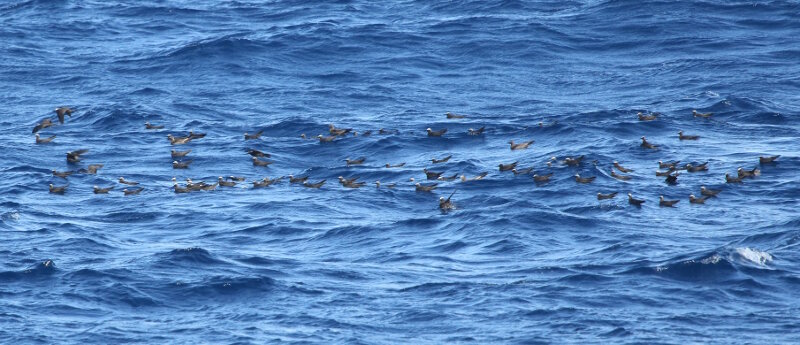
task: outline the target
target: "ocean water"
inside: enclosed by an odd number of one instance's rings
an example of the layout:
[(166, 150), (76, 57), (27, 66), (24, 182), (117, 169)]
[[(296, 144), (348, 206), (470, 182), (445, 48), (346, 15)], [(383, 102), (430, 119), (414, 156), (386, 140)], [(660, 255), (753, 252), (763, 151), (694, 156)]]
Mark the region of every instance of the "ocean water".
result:
[[(0, 343), (475, 343), (797, 343), (800, 339), (800, 212), (800, 143), (800, 4), (793, 1), (330, 1), (186, 1), (8, 0), (0, 3), (0, 147)], [(171, 179), (213, 182), (228, 174), (247, 177), (243, 185), (206, 192), (174, 194)], [(708, 162), (709, 172), (682, 173), (673, 187), (654, 175), (658, 161)], [(424, 169), (470, 177), (488, 171), (485, 180), (442, 182), (433, 193), (416, 192), (410, 178), (425, 182)], [(30, 130), (60, 105), (76, 109), (65, 123), (41, 130), (42, 136), (57, 135), (52, 143), (36, 145)], [(283, 182), (263, 189), (252, 189), (253, 180), (294, 174), (328, 182), (319, 190)], [(539, 174), (554, 173), (551, 182), (537, 185), (530, 176), (498, 171), (498, 164), (514, 162)], [(329, 143), (299, 137), (326, 134), (330, 123), (360, 132)], [(724, 173), (759, 167), (762, 174), (739, 185), (725, 184)], [(189, 170), (172, 169), (170, 149), (191, 149)], [(688, 204), (701, 185), (723, 191), (704, 205)], [(122, 175), (146, 188), (140, 195), (124, 196), (116, 180)], [(271, 153), (270, 168), (252, 166), (247, 147)], [(186, 145), (171, 146), (165, 135), (185, 135), (190, 131), (208, 134)], [(90, 164), (105, 164), (95, 175), (77, 173), (64, 180), (50, 172), (85, 169)], [(610, 177), (612, 160), (634, 170), (628, 182)], [(337, 176), (360, 177), (368, 186), (350, 190), (336, 183)], [(437, 198), (454, 193), (455, 211), (440, 213)], [(536, 140), (528, 150), (509, 151), (508, 140)], [(88, 148), (79, 164), (66, 164), (65, 152)], [(561, 158), (585, 154), (582, 166), (565, 166)], [(682, 200), (673, 208), (658, 207), (658, 196)], [(647, 200), (641, 209), (628, 205), (626, 193)], [(636, 112), (661, 113), (656, 121), (637, 121)], [(93, 195), (92, 185), (117, 187), (108, 195)], [(426, 137), (425, 128), (449, 129), (442, 138)], [(702, 136), (698, 141), (678, 141), (677, 131)], [(367, 157), (364, 165), (347, 167), (344, 158)], [(781, 155), (776, 164), (759, 165), (762, 155)], [(50, 185), (70, 185), (64, 195), (49, 194)], [(614, 200), (597, 201), (595, 193), (620, 192)], [(640, 148), (640, 136), (660, 146), (655, 151)], [(575, 174), (597, 177), (592, 184), (576, 184)], [(261, 139), (244, 141), (243, 133), (264, 130)], [(467, 128), (487, 127), (483, 136), (467, 136)], [(692, 110), (715, 113), (710, 119), (692, 117)], [(374, 187), (375, 180), (398, 185), (393, 189)], [(463, 119), (445, 119), (445, 111), (468, 116)], [(447, 163), (432, 164), (430, 159), (453, 155)], [(166, 127), (145, 131), (145, 121)]]

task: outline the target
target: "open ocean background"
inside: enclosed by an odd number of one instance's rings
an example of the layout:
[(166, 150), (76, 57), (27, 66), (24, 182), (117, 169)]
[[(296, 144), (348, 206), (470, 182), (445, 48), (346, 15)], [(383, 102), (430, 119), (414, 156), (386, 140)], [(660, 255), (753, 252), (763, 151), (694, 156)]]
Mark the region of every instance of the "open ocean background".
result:
[[(0, 3), (0, 238), (0, 343), (19, 343), (441, 343), (800, 343), (800, 142), (800, 3), (793, 1), (279, 1), (195, 1), (7, 0)], [(212, 192), (173, 194), (171, 178), (211, 181), (227, 175), (246, 175), (248, 188), (220, 188)], [(424, 179), (423, 168), (470, 177), (489, 170), (486, 181), (442, 183), (434, 193), (415, 192), (409, 178)], [(677, 187), (654, 175), (658, 161), (709, 162), (710, 172), (680, 175)], [(33, 126), (63, 104), (77, 109), (67, 123), (42, 130), (43, 136), (58, 135), (53, 144), (34, 145)], [(329, 181), (320, 191), (283, 183), (263, 189), (251, 189), (253, 179), (291, 174)], [(723, 174), (757, 167), (759, 155), (782, 155), (777, 164), (761, 166), (763, 176), (726, 186)], [(554, 172), (553, 182), (538, 186), (529, 177), (497, 172), (497, 164), (515, 161), (540, 173)], [(327, 133), (328, 123), (374, 133), (323, 144), (300, 136)], [(123, 197), (120, 185), (110, 195), (93, 195), (92, 185), (111, 186), (120, 175), (143, 183), (143, 194)], [(705, 205), (689, 205), (687, 197), (702, 185), (724, 191)], [(190, 170), (172, 170), (169, 150), (192, 148)], [(50, 170), (75, 170), (93, 163), (106, 164), (96, 175), (75, 174), (66, 181), (52, 176)], [(256, 148), (273, 154), (271, 168), (253, 167), (244, 148)], [(184, 135), (190, 130), (209, 134), (187, 145), (171, 147), (165, 134)], [(632, 181), (621, 182), (608, 175), (613, 159), (634, 170)], [(585, 154), (583, 166), (545, 165), (549, 158)], [(339, 186), (338, 176), (359, 176), (370, 185), (353, 191)], [(455, 191), (457, 210), (442, 215), (436, 200)], [(82, 164), (66, 165), (65, 152), (89, 148)], [(529, 150), (510, 152), (507, 141), (536, 140)], [(658, 195), (682, 200), (675, 209), (658, 208)], [(66, 195), (48, 194), (48, 183), (70, 185)], [(638, 111), (662, 113), (658, 121), (638, 122)], [(640, 210), (627, 204), (626, 193), (648, 200)], [(642, 134), (661, 148), (651, 152), (638, 147)], [(677, 140), (677, 130), (703, 136), (698, 142)], [(264, 129), (261, 140), (244, 142), (242, 133)], [(576, 172), (598, 178), (584, 186), (571, 179)], [(367, 156), (364, 166), (345, 167), (343, 159)], [(596, 192), (621, 192), (615, 200), (598, 202)], [(427, 138), (427, 128), (450, 130), (443, 138)], [(711, 119), (692, 118), (691, 109), (715, 113)], [(375, 188), (372, 181), (397, 182), (397, 189)], [(486, 125), (483, 137), (468, 136), (465, 130)], [(165, 130), (145, 131), (144, 121), (166, 126)], [(430, 159), (454, 155), (448, 163), (432, 165)], [(444, 119), (447, 111), (469, 116), (459, 120)], [(407, 162), (403, 168), (385, 169), (383, 164)], [(379, 127), (398, 131), (379, 136)]]

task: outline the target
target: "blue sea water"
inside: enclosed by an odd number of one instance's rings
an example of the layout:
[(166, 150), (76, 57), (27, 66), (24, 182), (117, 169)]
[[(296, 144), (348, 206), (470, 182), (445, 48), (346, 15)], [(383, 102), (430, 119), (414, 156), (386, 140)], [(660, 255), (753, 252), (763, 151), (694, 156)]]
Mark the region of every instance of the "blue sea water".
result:
[[(464, 343), (796, 343), (800, 341), (800, 178), (800, 118), (800, 4), (794, 1), (279, 1), (182, 1), (6, 0), (0, 6), (0, 147), (0, 342), (5, 343)], [(245, 186), (184, 194), (173, 193), (171, 178), (213, 181), (228, 174), (248, 177)], [(425, 180), (423, 168), (471, 177), (488, 170), (484, 181), (442, 182), (433, 193), (416, 192), (410, 179)], [(658, 161), (708, 162), (709, 172), (682, 173), (674, 187), (654, 175)], [(76, 109), (65, 123), (41, 130), (42, 136), (58, 135), (51, 144), (36, 145), (30, 130), (62, 104)], [(252, 189), (252, 180), (293, 174), (328, 181), (319, 191), (284, 182), (262, 189)], [(530, 176), (498, 172), (497, 165), (513, 162), (553, 176), (551, 183), (536, 185)], [(93, 195), (92, 185), (113, 186), (121, 175), (146, 188), (139, 196), (123, 196), (120, 184), (108, 195)], [(329, 144), (299, 137), (326, 134), (330, 123), (360, 132)], [(723, 174), (759, 167), (763, 174), (740, 185), (727, 185)], [(687, 197), (702, 185), (723, 191), (704, 205), (690, 205)], [(51, 170), (77, 170), (93, 163), (105, 164), (96, 175), (76, 174), (65, 180), (51, 175)], [(191, 149), (189, 170), (172, 170), (170, 149)], [(185, 135), (190, 130), (208, 135), (183, 146), (171, 146), (165, 135)], [(270, 168), (252, 166), (247, 147), (271, 153)], [(613, 160), (633, 170), (630, 182), (610, 177)], [(360, 177), (368, 186), (346, 190), (336, 182), (337, 176)], [(442, 214), (437, 199), (455, 191), (456, 210)], [(65, 152), (89, 148), (80, 164), (66, 164)], [(547, 161), (585, 154), (579, 168)], [(529, 150), (511, 151), (507, 141), (536, 140)], [(674, 209), (658, 207), (658, 195), (681, 200)], [(657, 121), (638, 122), (636, 112), (660, 112)], [(641, 209), (628, 205), (626, 193), (647, 200)], [(47, 193), (50, 184), (70, 186), (64, 196)], [(698, 141), (678, 141), (678, 130), (702, 136)], [(345, 167), (344, 158), (367, 157), (365, 165)], [(244, 142), (242, 133), (261, 129), (263, 138)], [(781, 155), (776, 164), (758, 165), (761, 155)], [(592, 184), (577, 184), (572, 175), (598, 176)], [(425, 136), (428, 128), (449, 130), (441, 139)], [(619, 191), (615, 200), (597, 201), (595, 194)], [(640, 148), (640, 136), (660, 146), (655, 151)], [(487, 127), (484, 136), (467, 136), (467, 128)], [(691, 110), (715, 113), (710, 119), (694, 118)], [(398, 184), (396, 189), (374, 188), (375, 181)], [(166, 126), (161, 130), (144, 130), (144, 121)], [(434, 165), (429, 160), (452, 154), (451, 161)], [(463, 119), (445, 119), (445, 111), (468, 115)]]

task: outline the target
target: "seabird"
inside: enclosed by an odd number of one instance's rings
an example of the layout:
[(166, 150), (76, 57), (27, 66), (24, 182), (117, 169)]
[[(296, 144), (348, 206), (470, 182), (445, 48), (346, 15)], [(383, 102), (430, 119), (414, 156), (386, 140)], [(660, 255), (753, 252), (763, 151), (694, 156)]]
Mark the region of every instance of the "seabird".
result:
[(700, 187), (701, 191), (701, 195), (709, 197), (715, 197), (722, 191), (720, 190), (714, 190), (708, 189), (704, 186), (702, 186)]
[(741, 167), (737, 169), (737, 173), (739, 178), (743, 178), (748, 177), (752, 178), (758, 176), (760, 176), (761, 172), (759, 168), (755, 168), (751, 170), (746, 170)]
[(189, 193), (191, 189), (180, 187), (176, 182), (173, 186), (175, 194), (176, 193)]
[(220, 186), (229, 187), (234, 187), (237, 183), (238, 182), (232, 181), (226, 181), (223, 179), (224, 178), (220, 176), (219, 175), (217, 184)]
[(94, 186), (93, 187), (93, 193), (96, 194), (107, 194), (107, 193), (115, 188), (115, 186), (111, 186), (106, 188), (101, 188), (96, 185)]
[(393, 165), (387, 163), (385, 166), (387, 168), (392, 168), (403, 167), (406, 163), (404, 162), (402, 163), (401, 163)]
[(690, 194), (689, 196), (689, 200), (691, 204), (704, 204), (708, 197), (704, 197), (698, 198), (693, 194)]
[(742, 183), (742, 179), (744, 178), (738, 177), (731, 177), (727, 172), (725, 175), (726, 183)]
[(66, 115), (71, 117), (71, 115), (73, 111), (74, 110), (68, 107), (59, 107), (54, 110), (56, 113), (60, 123), (63, 124), (65, 119), (64, 116)]
[(80, 162), (81, 158), (80, 156), (88, 152), (90, 150), (86, 149), (82, 149), (78, 150), (69, 152), (66, 155), (68, 164), (69, 163), (75, 163)]
[(511, 150), (517, 150), (526, 149), (534, 142), (533, 140), (525, 142), (515, 144), (513, 140), (509, 141), (509, 142)]
[(628, 198), (629, 204), (639, 207), (646, 201), (642, 199), (637, 199), (633, 197), (631, 193), (628, 193)]
[(191, 141), (193, 139), (190, 137), (175, 137), (168, 133), (167, 137), (172, 145), (180, 145), (185, 144)]
[(665, 200), (662, 194), (659, 199), (659, 206), (664, 207), (672, 207), (680, 201), (679, 199), (677, 200)]
[(416, 183), (415, 186), (416, 191), (429, 192), (437, 188), (438, 184), (436, 183), (435, 183), (428, 185), (421, 185), (420, 183)]
[(504, 171), (509, 171), (515, 169), (518, 163), (518, 162), (515, 161), (515, 162), (507, 164), (499, 164), (499, 171), (503, 172)]
[(426, 131), (428, 136), (431, 137), (440, 137), (447, 132), (447, 129), (442, 129), (438, 131), (434, 131), (430, 128), (427, 128)]
[(454, 190), (446, 200), (444, 197), (440, 197), (439, 200), (439, 208), (444, 212), (446, 212), (455, 208), (455, 206), (452, 202), (451, 199), (453, 195), (454, 195), (456, 191)]
[(615, 173), (613, 169), (611, 171), (611, 176), (615, 178), (620, 180), (627, 181), (631, 179), (633, 177), (617, 174)]
[(321, 186), (325, 184), (326, 180), (321, 180), (320, 182), (314, 183), (305, 182), (304, 181), (303, 186), (310, 188), (314, 188), (317, 189), (321, 187)]
[(55, 194), (64, 194), (68, 186), (69, 185), (59, 186), (54, 186), (53, 184), (49, 184), (49, 192)]
[(345, 184), (351, 184), (356, 182), (359, 178), (360, 177), (355, 177), (347, 179), (346, 180), (343, 176), (339, 176), (338, 179), (340, 183), (340, 184), (344, 185)]
[(303, 183), (307, 181), (308, 177), (308, 176), (299, 177), (295, 177), (292, 175), (288, 175), (289, 179), (289, 182), (294, 184), (295, 183)]
[(124, 177), (119, 177), (118, 181), (120, 182), (118, 183), (129, 185), (138, 185), (139, 183), (140, 182), (129, 181), (124, 179)]
[(259, 181), (254, 181), (253, 184), (255, 188), (266, 187), (267, 187), (280, 181), (283, 178), (278, 178), (270, 180), (267, 176), (265, 178)]
[(366, 158), (367, 157), (359, 157), (361, 158), (353, 159), (352, 160), (348, 158), (345, 159), (347, 167), (348, 166), (355, 165), (359, 165), (363, 164)]
[(466, 117), (463, 115), (457, 115), (450, 112), (446, 112), (446, 114), (445, 114), (447, 119), (461, 119)]
[(483, 126), (478, 129), (469, 128), (468, 131), (468, 135), (477, 136), (477, 135), (481, 135), (483, 134), (485, 130), (485, 126)]
[(689, 163), (686, 164), (685, 169), (689, 172), (693, 172), (708, 171), (708, 167), (707, 166), (708, 162), (695, 166)]
[(244, 134), (244, 139), (246, 140), (259, 139), (261, 136), (263, 132), (263, 130), (259, 130), (259, 131), (253, 134), (248, 134), (246, 131)]
[(271, 158), (271, 155), (258, 150), (252, 149), (247, 149), (247, 153), (253, 157), (262, 157)]
[(656, 170), (655, 175), (658, 177), (662, 177), (667, 176), (676, 171), (672, 169), (669, 170), (665, 171), (660, 171)]
[(305, 133), (301, 133), (300, 137), (303, 139), (307, 139), (307, 137)]
[(431, 160), (433, 164), (443, 163), (449, 161), (450, 158), (452, 158), (452, 155), (449, 155), (445, 157), (440, 159), (435, 159), (437, 158), (431, 159)]
[(698, 110), (692, 110), (693, 116), (696, 117), (709, 118), (714, 114), (712, 113), (700, 113), (696, 111)]
[(696, 135), (684, 135), (682, 130), (678, 132), (679, 136), (679, 140), (698, 140), (700, 137)]
[(189, 150), (183, 151), (181, 151), (171, 150), (171, 157), (174, 158), (179, 158), (184, 157), (189, 154), (192, 150), (190, 148)]
[(641, 137), (642, 142), (640, 146), (647, 149), (655, 149), (658, 147), (648, 142), (644, 136)]
[(612, 199), (613, 198), (619, 193), (617, 192), (613, 192), (608, 194), (597, 193), (597, 199), (600, 200)]
[[(567, 165), (570, 166), (577, 166), (581, 164), (585, 156), (583, 155), (579, 155), (581, 156), (573, 157), (566, 157), (563, 162)], [(556, 157), (551, 157), (551, 161), (553, 161), (556, 159), (552, 159)]]
[(666, 169), (664, 168), (674, 170), (677, 168), (677, 165), (680, 161), (667, 162), (665, 163), (661, 161), (658, 161), (659, 167), (659, 168)]
[[(367, 130), (362, 133), (362, 136), (367, 137), (371, 135), (372, 131), (373, 130)], [(355, 131), (354, 134), (355, 136)]]
[(437, 178), (437, 180), (446, 181), (453, 181), (457, 179), (458, 178), (458, 174), (455, 174), (451, 176), (441, 176)]
[(52, 121), (48, 118), (46, 119), (44, 119), (33, 128), (32, 133), (35, 133), (42, 129), (50, 127), (53, 125)]
[(124, 189), (122, 190), (125, 196), (126, 195), (136, 195), (142, 192), (145, 189), (142, 187), (138, 187), (140, 188), (132, 189), (133, 190)]
[(542, 175), (534, 174), (533, 176), (533, 180), (538, 183), (542, 183), (549, 182), (551, 177), (553, 176), (553, 173), (548, 173), (550, 174)]
[(760, 164), (765, 164), (774, 163), (774, 161), (780, 157), (782, 157), (779, 155), (776, 155), (772, 156), (760, 156), (759, 159)]
[(96, 174), (98, 170), (104, 166), (103, 164), (91, 164), (87, 166), (87, 169), (83, 170), (84, 173), (89, 174)]
[(42, 144), (49, 143), (56, 138), (56, 135), (51, 135), (53, 136), (44, 139), (40, 138), (40, 136), (37, 132), (35, 135), (35, 140), (36, 144)]
[(439, 178), (443, 173), (444, 172), (436, 172), (430, 171), (426, 169), (423, 169), (424, 173), (426, 174), (426, 178), (429, 180), (434, 180)]
[(75, 172), (71, 171), (59, 172), (55, 170), (52, 170), (52, 173), (54, 176), (66, 179), (66, 178), (74, 173)]
[(260, 160), (256, 157), (252, 157), (252, 162), (253, 166), (256, 166), (267, 167), (271, 164), (275, 163), (274, 162), (270, 161), (262, 161)]
[(526, 174), (530, 174), (533, 170), (533, 167), (528, 167), (530, 168), (520, 169), (522, 170), (513, 169), (511, 170), (514, 175)]
[(646, 115), (641, 112), (638, 112), (637, 116), (640, 121), (650, 121), (655, 120), (657, 119), (657, 115), (653, 114)]
[(378, 134), (382, 135), (391, 134), (392, 131), (386, 130), (384, 128), (380, 128), (378, 132)]
[(218, 185), (218, 183), (214, 183), (209, 185), (204, 183), (202, 187), (201, 185), (201, 190), (206, 191), (210, 191), (215, 190)]
[(149, 122), (145, 122), (145, 125), (146, 129), (151, 130), (162, 129), (165, 127), (162, 125), (153, 125)]
[(194, 132), (190, 130), (189, 135), (188, 137), (191, 139), (199, 139), (204, 137), (207, 135), (204, 133), (194, 133)]
[[(396, 183), (392, 183), (384, 185), (387, 189), (388, 188), (392, 189), (396, 187)], [(375, 184), (376, 184), (376, 188), (380, 188), (381, 187), (381, 183), (380, 181), (376, 181)]]
[(613, 166), (621, 172), (625, 173), (629, 173), (634, 171), (633, 169), (629, 169), (622, 166), (616, 161), (614, 161), (613, 164)]
[(332, 136), (338, 136), (343, 135), (352, 131), (352, 128), (336, 128), (333, 124), (329, 124), (329, 131)]
[(182, 161), (184, 162), (173, 161), (172, 163), (173, 169), (187, 169), (189, 166), (193, 161), (194, 160), (192, 160)]
[(671, 174), (666, 176), (665, 181), (668, 185), (673, 185), (677, 184), (677, 177), (681, 174), (679, 173), (674, 173), (676, 174)]
[(487, 176), (488, 174), (488, 172), (483, 172), (478, 175), (472, 178), (466, 178), (465, 175), (461, 175), (460, 179), (461, 179), (462, 182), (473, 181), (481, 180)]
[(596, 176), (586, 177), (582, 177), (578, 174), (575, 174), (574, 177), (576, 182), (585, 184), (593, 182), (595, 180)]
[(244, 177), (232, 176), (228, 176), (228, 179), (234, 181), (239, 182), (243, 182), (247, 179)]
[(318, 135), (317, 137), (321, 143), (324, 142), (331, 142), (337, 137), (335, 136), (328, 136)]

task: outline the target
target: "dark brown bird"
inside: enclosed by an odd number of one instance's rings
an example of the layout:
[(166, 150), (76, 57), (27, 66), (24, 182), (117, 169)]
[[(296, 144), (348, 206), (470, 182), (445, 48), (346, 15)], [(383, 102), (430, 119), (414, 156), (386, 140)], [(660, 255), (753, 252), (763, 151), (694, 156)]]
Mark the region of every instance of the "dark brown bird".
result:
[(205, 183), (201, 186), (201, 190), (206, 191), (211, 191), (215, 190), (218, 185), (218, 183), (209, 184), (205, 184)]
[(714, 190), (708, 189), (704, 186), (702, 186), (700, 187), (701, 191), (701, 195), (709, 197), (715, 197), (722, 191), (720, 190)]
[(658, 161), (659, 167), (659, 168), (664, 169), (669, 169), (673, 170), (677, 169), (677, 166), (680, 161), (666, 162)]
[(189, 165), (194, 161), (192, 160), (182, 161), (184, 162), (173, 161), (172, 163), (173, 169), (188, 169)]
[(65, 119), (65, 115), (66, 115), (70, 117), (73, 111), (74, 110), (68, 107), (59, 107), (54, 110), (56, 113), (59, 120), (59, 123), (63, 124)]
[(247, 179), (244, 177), (232, 176), (228, 176), (228, 179), (232, 181), (241, 182), (243, 182)]
[(50, 184), (49, 187), (49, 192), (55, 194), (64, 194), (68, 186), (69, 185), (59, 186), (55, 186), (52, 184)]
[(665, 200), (662, 194), (659, 199), (659, 206), (664, 207), (674, 207), (674, 205), (678, 203), (681, 200)]
[(55, 139), (56, 137), (56, 135), (54, 135), (50, 137), (42, 139), (38, 133), (36, 133), (35, 136), (35, 140), (36, 144), (44, 144), (49, 143)]
[(98, 170), (104, 166), (103, 164), (92, 164), (86, 167), (88, 168), (82, 171), (83, 172), (87, 174), (96, 174)]
[(677, 179), (680, 174), (681, 173), (674, 173), (676, 174), (671, 174), (666, 176), (665, 181), (668, 185), (673, 185), (677, 184)]
[(585, 156), (581, 155), (582, 156), (572, 157), (566, 157), (563, 162), (567, 165), (570, 166), (579, 166), (582, 162)]
[(463, 115), (457, 115), (450, 112), (446, 112), (446, 114), (445, 114), (447, 119), (461, 119), (466, 117)]
[(499, 171), (503, 172), (504, 171), (510, 171), (516, 168), (518, 162), (515, 161), (515, 162), (507, 164), (499, 164)]
[(639, 207), (644, 203), (645, 203), (645, 200), (641, 199), (637, 199), (632, 196), (631, 193), (628, 193), (628, 198), (629, 204)]
[(665, 171), (658, 171), (658, 169), (655, 173), (656, 176), (660, 177), (664, 177), (669, 175), (676, 171), (672, 169)]
[(631, 176), (616, 174), (612, 168), (611, 172), (611, 176), (615, 178), (620, 180), (627, 181), (631, 179)]
[(586, 184), (593, 182), (595, 180), (596, 176), (586, 177), (582, 177), (578, 174), (575, 174), (574, 177), (576, 182)]
[(617, 192), (613, 192), (608, 194), (597, 193), (597, 199), (600, 200), (612, 199), (613, 198), (619, 193)]
[(437, 178), (437, 180), (444, 181), (453, 181), (457, 179), (458, 178), (458, 174), (455, 174), (451, 176), (441, 176)]
[(637, 116), (638, 116), (639, 121), (652, 121), (657, 119), (657, 115), (653, 114), (646, 115), (641, 112), (638, 112)]
[(622, 166), (616, 161), (614, 161), (613, 164), (614, 167), (621, 172), (625, 173), (629, 173), (634, 171), (633, 169), (629, 169)]
[(290, 184), (291, 183), (303, 183), (307, 181), (308, 177), (309, 176), (295, 177), (292, 175), (288, 175)]
[(439, 206), (442, 211), (443, 212), (445, 212), (455, 209), (455, 206), (451, 200), (452, 197), (455, 193), (455, 189), (446, 200), (444, 197), (440, 197), (439, 200)]
[(691, 204), (704, 204), (708, 197), (704, 197), (698, 198), (693, 194), (690, 194), (689, 196), (689, 200)]
[(442, 129), (438, 131), (434, 131), (430, 128), (427, 128), (426, 131), (428, 136), (431, 137), (440, 137), (446, 133), (447, 131), (447, 129)]
[(693, 172), (708, 171), (708, 167), (707, 166), (708, 162), (695, 166), (689, 163), (686, 164), (685, 169), (689, 172)]
[(50, 127), (53, 125), (52, 121), (48, 118), (49, 119), (44, 119), (33, 128), (32, 133), (35, 133), (41, 130), (42, 129)]
[(256, 166), (267, 167), (271, 164), (275, 163), (274, 162), (270, 161), (262, 161), (260, 160), (256, 157), (252, 157), (252, 162), (253, 166)]
[(710, 118), (713, 114), (714, 113), (700, 113), (696, 111), (698, 110), (693, 110), (692, 112), (694, 117)]
[(162, 125), (153, 125), (149, 122), (145, 122), (145, 125), (146, 129), (151, 130), (162, 129), (165, 127)]
[(483, 126), (476, 130), (476, 129), (469, 128), (468, 131), (468, 135), (477, 136), (477, 135), (481, 135), (483, 134), (485, 130), (485, 126)]
[(124, 177), (119, 177), (118, 182), (122, 184), (131, 185), (137, 185), (140, 183), (138, 182), (125, 180)]
[(82, 149), (78, 150), (69, 152), (66, 155), (68, 164), (69, 163), (75, 163), (80, 162), (81, 158), (80, 156), (88, 152), (90, 150), (86, 149)]
[(271, 158), (271, 155), (255, 149), (247, 149), (247, 153), (253, 157), (260, 157)]
[(488, 172), (483, 172), (478, 175), (472, 178), (466, 178), (465, 175), (461, 175), (460, 179), (461, 179), (462, 182), (473, 181), (481, 180), (487, 176), (488, 174)]
[(364, 157), (359, 157), (361, 158), (353, 159), (348, 159), (350, 158), (345, 159), (346, 163), (347, 166), (356, 165), (360, 165), (364, 163), (366, 158)]
[(190, 131), (188, 137), (193, 140), (194, 139), (198, 139), (203, 138), (207, 135), (204, 133), (195, 133), (192, 131)]
[(274, 179), (265, 178), (261, 180), (253, 182), (255, 188), (267, 187), (273, 184), (275, 184), (279, 182), (282, 178), (278, 178)]
[(759, 160), (760, 164), (766, 164), (773, 163), (780, 157), (782, 157), (779, 155), (776, 155), (772, 156), (768, 156), (764, 157), (764, 156), (759, 157)]
[(416, 183), (415, 186), (415, 190), (418, 191), (426, 192), (430, 192), (438, 187), (438, 185), (439, 184), (435, 183), (428, 185), (421, 185), (420, 183)]
[(533, 167), (528, 167), (530, 168), (520, 169), (521, 170), (513, 169), (511, 170), (514, 175), (526, 174), (530, 174), (533, 170)]
[(351, 184), (356, 182), (359, 178), (360, 177), (355, 177), (346, 179), (342, 176), (339, 176), (338, 179), (340, 183), (340, 184), (344, 185), (345, 184)]
[(426, 169), (423, 169), (424, 173), (426, 174), (426, 178), (429, 180), (434, 180), (439, 178), (443, 173), (444, 172), (436, 172), (430, 171)]
[[(388, 184), (383, 185), (387, 188), (388, 188), (392, 189), (396, 187), (396, 183), (392, 183)], [(375, 184), (376, 184), (376, 188), (380, 188), (382, 184), (381, 183), (380, 181), (376, 181)]]
[(137, 195), (141, 193), (144, 189), (143, 187), (139, 187), (139, 188), (128, 190), (129, 189), (124, 189), (122, 190), (125, 196), (132, 195)]
[(431, 159), (431, 160), (433, 164), (437, 164), (446, 162), (450, 160), (451, 157), (452, 159), (452, 155), (449, 155), (445, 157), (440, 159), (435, 159), (437, 158)]
[(401, 163), (393, 165), (387, 163), (385, 166), (387, 168), (394, 168), (403, 167), (406, 163), (404, 162), (402, 163)]
[(538, 183), (542, 183), (549, 182), (551, 177), (554, 175), (551, 173), (544, 175), (533, 174), (533, 180)]
[(682, 130), (678, 132), (679, 136), (679, 140), (698, 140), (700, 137), (696, 135), (684, 135)]
[(760, 176), (761, 172), (759, 168), (755, 168), (751, 170), (746, 170), (741, 167), (737, 169), (737, 173), (739, 178), (744, 178), (748, 177), (753, 178), (757, 176)]
[(383, 128), (380, 128), (378, 132), (378, 134), (383, 135), (391, 134), (394, 131), (387, 130)]
[(185, 144), (189, 142), (194, 138), (190, 137), (175, 137), (168, 133), (167, 137), (172, 145), (180, 145)]
[(509, 142), (511, 151), (512, 150), (519, 150), (526, 149), (534, 142), (533, 140), (525, 142), (520, 143), (516, 143), (512, 140), (510, 141)]
[(318, 135), (317, 137), (321, 143), (326, 142), (330, 142), (334, 141), (335, 138), (336, 140), (336, 136), (328, 136)]
[(244, 139), (246, 140), (250, 140), (259, 139), (261, 136), (263, 132), (263, 130), (259, 130), (259, 131), (253, 134), (248, 134), (246, 131), (244, 134)]
[(742, 183), (743, 178), (739, 177), (731, 177), (727, 172), (725, 175), (726, 183)]
[(640, 146), (646, 149), (656, 149), (657, 147), (657, 146), (648, 142), (644, 136), (641, 137), (642, 142)]
[(66, 179), (66, 178), (74, 173), (73, 171), (57, 172), (59, 171), (53, 170), (52, 171), (53, 176), (54, 176)]
[(184, 157), (189, 154), (192, 150), (190, 148), (189, 150), (181, 151), (171, 150), (171, 157), (174, 158), (179, 158)]
[(106, 194), (108, 193), (116, 187), (112, 186), (105, 188), (101, 188), (96, 185), (94, 186), (93, 187), (93, 193), (96, 194)]
[(191, 189), (180, 187), (176, 182), (173, 186), (175, 194), (176, 193), (189, 193)]
[(238, 182), (232, 181), (226, 181), (223, 179), (224, 178), (220, 176), (219, 175), (217, 184), (220, 186), (227, 187), (234, 187), (237, 183)]
[(304, 181), (303, 186), (310, 188), (318, 189), (319, 188), (325, 184), (326, 180), (321, 180), (321, 181), (314, 183), (305, 182)]
[(352, 131), (352, 128), (336, 128), (333, 124), (329, 124), (329, 133), (333, 136), (340, 136), (348, 133)]

